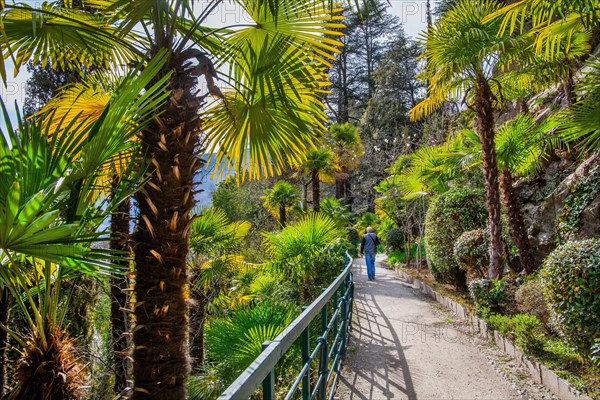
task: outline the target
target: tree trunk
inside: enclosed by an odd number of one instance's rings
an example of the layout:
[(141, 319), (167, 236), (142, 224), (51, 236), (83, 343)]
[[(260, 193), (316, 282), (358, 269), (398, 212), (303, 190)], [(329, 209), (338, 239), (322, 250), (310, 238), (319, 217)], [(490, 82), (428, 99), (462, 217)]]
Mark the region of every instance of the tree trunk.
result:
[(301, 181), (302, 199), (302, 211), (307, 213), (308, 209), (308, 203), (307, 199), (308, 193), (308, 184), (304, 179)]
[(575, 102), (575, 99), (573, 93), (573, 89), (575, 85), (574, 79), (573, 76), (573, 72), (569, 62), (565, 62), (569, 65), (567, 73), (567, 76), (563, 82), (563, 88), (565, 96), (568, 106), (572, 106)]
[[(1, 361), (0, 370), (0, 398), (2, 397), (6, 383), (7, 365), (7, 357), (8, 335), (6, 331), (0, 328), (0, 363)], [(0, 290), (0, 323), (7, 327), (9, 323), (10, 307), (10, 296), (8, 291), (5, 287)]]
[(314, 212), (319, 212), (320, 210), (320, 183), (319, 174), (318, 170), (314, 169), (311, 174), (312, 174), (312, 194), (313, 208)]
[(133, 331), (134, 345), (134, 386), (133, 399), (173, 400), (186, 400), (187, 392), (185, 384), (190, 372), (190, 361), (188, 355), (188, 310), (186, 299), (188, 241), (191, 222), (190, 213), (194, 206), (194, 175), (203, 164), (198, 154), (201, 100), (192, 94), (197, 83), (197, 78), (187, 73), (177, 60), (172, 60), (170, 66), (166, 66), (156, 79), (173, 70), (168, 89), (172, 94), (163, 107), (161, 116), (156, 115), (152, 123), (141, 134), (142, 150), (148, 165), (147, 172), (148, 183), (135, 196), (139, 210), (139, 221), (133, 238), (136, 268), (135, 283), (136, 305), (135, 309), (136, 325)]
[(279, 221), (282, 228), (286, 226), (286, 206), (282, 204), (279, 209)]
[(501, 176), (500, 183), (503, 194), (503, 198), (507, 214), (510, 232), (511, 236), (515, 243), (521, 264), (527, 274), (530, 274), (535, 271), (535, 265), (529, 242), (528, 237), (520, 204), (518, 197), (513, 187), (513, 178), (509, 170), (504, 169)]
[(336, 189), (336, 199), (340, 200), (343, 199), (344, 195), (344, 191), (345, 187), (344, 188), (345, 183), (344, 179), (336, 179), (335, 185)]
[[(128, 330), (128, 315), (122, 310), (127, 308), (128, 300), (127, 292), (123, 290), (128, 289), (129, 285), (128, 275), (129, 271), (129, 260), (119, 260), (114, 263), (123, 266), (127, 274), (123, 275), (116, 275), (112, 277), (110, 282), (111, 292), (111, 327), (114, 375), (115, 374), (114, 391), (118, 398), (126, 398), (121, 395), (127, 387), (127, 380), (129, 377), (130, 366), (126, 355), (129, 345), (127, 338), (125, 334)], [(126, 198), (115, 210), (111, 216), (111, 234), (113, 239), (110, 242), (110, 249), (128, 253), (129, 249), (128, 242), (129, 238), (130, 210), (130, 200)], [(113, 176), (113, 189), (119, 186), (119, 176)]]
[(494, 113), (492, 101), (493, 95), (488, 82), (481, 73), (478, 77), (476, 87), (475, 109), (477, 122), (477, 130), (480, 138), (482, 151), (482, 160), (486, 191), (486, 202), (489, 219), (488, 223), (490, 230), (490, 260), (489, 275), (490, 279), (500, 279), (503, 273), (502, 266), (502, 253), (503, 251), (501, 233), (501, 212), (499, 188), (499, 180), (494, 139), (495, 134), (494, 129)]
[(190, 351), (192, 359), (192, 366), (193, 370), (198, 371), (203, 367), (204, 355), (204, 327), (206, 316), (207, 299), (203, 289), (195, 290), (192, 293), (195, 304), (192, 309), (191, 325), (192, 333), (191, 331)]

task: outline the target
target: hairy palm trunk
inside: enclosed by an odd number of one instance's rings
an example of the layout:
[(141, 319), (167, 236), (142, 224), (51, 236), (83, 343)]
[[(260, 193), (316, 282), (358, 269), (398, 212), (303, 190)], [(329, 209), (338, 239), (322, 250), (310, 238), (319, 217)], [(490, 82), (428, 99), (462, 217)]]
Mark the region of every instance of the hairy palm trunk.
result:
[[(3, 393), (6, 382), (7, 364), (7, 357), (8, 335), (6, 331), (0, 328), (0, 399)], [(8, 326), (10, 311), (10, 299), (8, 290), (5, 287), (0, 290), (0, 321), (4, 326)]]
[(509, 227), (511, 235), (515, 243), (521, 264), (527, 274), (529, 274), (535, 271), (535, 265), (529, 242), (527, 233), (525, 227), (523, 215), (518, 197), (513, 187), (513, 178), (511, 172), (504, 168), (501, 176), (500, 183), (503, 194), (503, 198), (507, 214)]
[(283, 204), (282, 203), (279, 207), (279, 221), (282, 228), (286, 226), (286, 206)]
[(494, 125), (493, 94), (488, 82), (483, 75), (479, 75), (477, 81), (475, 102), (474, 106), (476, 114), (478, 134), (480, 138), (482, 151), (482, 160), (486, 191), (486, 202), (489, 219), (488, 223), (490, 230), (490, 260), (489, 275), (490, 279), (498, 279), (502, 277), (502, 264), (501, 211), (499, 188), (499, 180), (494, 139)]
[(312, 193), (313, 209), (316, 213), (320, 211), (320, 183), (319, 174), (318, 170), (314, 169), (313, 169), (311, 173), (312, 177)]
[(198, 112), (202, 101), (192, 94), (198, 79), (190, 74), (177, 59), (172, 59), (170, 67), (165, 67), (163, 74), (172, 71), (169, 83), (170, 97), (165, 103), (162, 115), (156, 115), (153, 122), (141, 135), (142, 146), (148, 165), (147, 176), (149, 181), (135, 196), (139, 210), (139, 223), (133, 237), (136, 268), (135, 285), (136, 306), (135, 310), (136, 326), (133, 331), (134, 345), (134, 386), (133, 399), (173, 400), (185, 400), (187, 393), (185, 383), (190, 371), (190, 361), (188, 355), (188, 310), (186, 298), (188, 240), (191, 221), (190, 213), (194, 205), (194, 174), (203, 164), (197, 154), (200, 119)]
[[(114, 386), (114, 392), (118, 397), (127, 387), (127, 380), (129, 376), (129, 368), (126, 354), (128, 347), (127, 338), (125, 334), (128, 330), (128, 321), (127, 314), (124, 310), (128, 302), (127, 289), (129, 285), (127, 275), (116, 275), (110, 280), (111, 294), (111, 330), (113, 353), (113, 363), (115, 379)], [(116, 209), (112, 214), (111, 219), (111, 233), (113, 238), (110, 243), (110, 249), (127, 253), (128, 249), (130, 214), (130, 200), (126, 198)], [(129, 270), (129, 260), (121, 260), (115, 262), (123, 267), (125, 271)], [(119, 186), (119, 176), (113, 176), (113, 187)]]
[(53, 323), (44, 328), (44, 340), (38, 331), (31, 334), (27, 341), (27, 347), (21, 350), (21, 357), (14, 372), (14, 380), (11, 392), (7, 393), (3, 400), (78, 400), (83, 398), (82, 387), (83, 367), (76, 356), (76, 349), (68, 335)]

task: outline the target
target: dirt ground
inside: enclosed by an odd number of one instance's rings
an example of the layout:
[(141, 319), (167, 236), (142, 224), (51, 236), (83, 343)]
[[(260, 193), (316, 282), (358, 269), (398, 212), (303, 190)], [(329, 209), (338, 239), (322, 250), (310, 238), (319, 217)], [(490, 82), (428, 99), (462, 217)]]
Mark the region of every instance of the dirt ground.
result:
[(495, 347), (470, 334), (452, 314), (402, 281), (390, 270), (377, 266), (375, 281), (368, 281), (363, 260), (358, 258), (355, 262), (355, 314), (351, 341), (335, 398), (340, 400), (427, 399), (437, 400), (456, 399), (466, 400), (477, 399), (501, 400), (516, 399), (555, 399), (546, 389), (534, 383), (525, 371), (519, 367)]

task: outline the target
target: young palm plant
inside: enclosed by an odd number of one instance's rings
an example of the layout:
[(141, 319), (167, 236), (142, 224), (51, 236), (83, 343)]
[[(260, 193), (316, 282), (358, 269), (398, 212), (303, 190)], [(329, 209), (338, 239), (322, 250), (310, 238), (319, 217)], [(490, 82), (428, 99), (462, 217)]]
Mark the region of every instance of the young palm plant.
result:
[(240, 257), (236, 255), (245, 236), (250, 228), (250, 224), (246, 221), (230, 222), (224, 211), (218, 208), (211, 207), (200, 211), (193, 223), (190, 232), (190, 268), (193, 274), (193, 278), (191, 282), (191, 296), (195, 303), (190, 312), (191, 325), (190, 352), (193, 359), (193, 366), (200, 369), (203, 365), (204, 355), (204, 328), (208, 307), (211, 302), (220, 292), (224, 290), (232, 271), (239, 262)]
[[(98, 120), (93, 125), (72, 121), (63, 127), (65, 133), (50, 130), (50, 125), (38, 118), (28, 121), (19, 120), (17, 130), (12, 127), (5, 108), (6, 130), (2, 132), (0, 144), (0, 213), (2, 220), (0, 227), (0, 285), (9, 291), (13, 300), (26, 318), (28, 337), (4, 324), (0, 326), (18, 343), (22, 356), (15, 370), (14, 385), (6, 397), (10, 399), (34, 398), (45, 399), (79, 399), (82, 365), (75, 359), (71, 340), (65, 336), (63, 322), (65, 305), (60, 302), (63, 281), (85, 274), (100, 276), (120, 271), (109, 260), (119, 259), (114, 252), (90, 249), (89, 243), (101, 239), (97, 230), (101, 223), (123, 198), (114, 198), (109, 202), (98, 202), (94, 193), (101, 178), (97, 172), (101, 166), (125, 151), (130, 145), (120, 139), (135, 135), (137, 127), (144, 127), (156, 102), (163, 101), (162, 82), (146, 91), (142, 96), (138, 95), (161, 65), (159, 58), (138, 77), (136, 71), (126, 78)], [(125, 197), (131, 193), (121, 192)]]
[[(73, 134), (63, 130), (64, 121), (71, 121), (77, 119), (85, 121), (79, 126), (83, 129), (99, 119), (123, 77), (109, 78), (105, 70), (95, 74), (88, 75), (79, 82), (66, 86), (35, 115), (43, 117), (50, 130), (61, 132), (61, 134)], [(139, 150), (139, 142), (135, 141), (127, 152), (112, 160), (102, 167), (102, 175), (105, 180), (98, 185), (97, 200), (105, 198), (123, 199), (113, 211), (110, 220), (110, 249), (127, 254), (129, 250), (131, 203), (129, 196), (122, 196), (123, 190), (127, 191), (141, 180), (139, 172), (142, 168), (137, 161)], [(114, 392), (118, 395), (125, 392), (130, 371), (129, 362), (126, 357), (129, 345), (126, 335), (132, 328), (127, 311), (129, 281), (128, 274), (117, 274), (112, 277), (110, 281), (112, 354), (114, 374)], [(125, 270), (129, 269), (130, 262), (128, 258), (113, 261)]]
[(270, 259), (269, 264), (275, 271), (284, 275), (301, 288), (301, 302), (308, 302), (311, 298), (311, 287), (323, 287), (329, 284), (329, 280), (340, 271), (334, 267), (343, 265), (342, 241), (346, 236), (345, 230), (337, 226), (336, 222), (329, 217), (318, 213), (314, 213), (306, 216), (301, 220), (287, 226), (279, 233), (265, 233), (268, 254)]

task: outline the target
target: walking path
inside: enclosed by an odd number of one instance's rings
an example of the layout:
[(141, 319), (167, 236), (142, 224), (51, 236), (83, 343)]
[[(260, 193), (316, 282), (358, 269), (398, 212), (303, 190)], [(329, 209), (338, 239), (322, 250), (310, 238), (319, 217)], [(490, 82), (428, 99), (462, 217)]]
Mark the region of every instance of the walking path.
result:
[(435, 310), (433, 301), (413, 290), (411, 286), (399, 280), (393, 271), (381, 267), (378, 259), (375, 281), (367, 281), (365, 261), (357, 258), (354, 266), (355, 288), (355, 312), (352, 335), (336, 396), (338, 400), (429, 399), (476, 399), (503, 400), (523, 398), (515, 386), (499, 374), (489, 361), (472, 342), (469, 335), (453, 327), (452, 322)]

